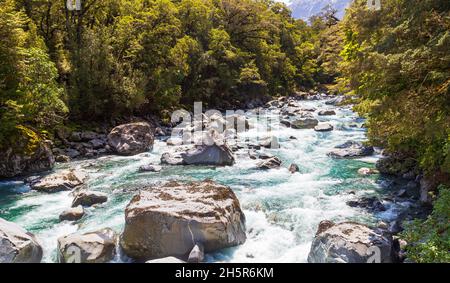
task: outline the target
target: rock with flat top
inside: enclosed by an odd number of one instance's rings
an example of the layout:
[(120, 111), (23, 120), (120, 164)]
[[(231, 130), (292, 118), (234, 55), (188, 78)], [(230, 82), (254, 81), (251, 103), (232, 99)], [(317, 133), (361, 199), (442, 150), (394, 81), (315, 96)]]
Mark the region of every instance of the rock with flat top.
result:
[(328, 132), (333, 130), (334, 128), (331, 124), (327, 123), (322, 123), (314, 127), (314, 130), (318, 132)]
[(85, 213), (83, 208), (80, 204), (79, 206), (74, 207), (66, 210), (62, 212), (59, 216), (59, 220), (62, 221), (75, 221), (81, 219), (82, 217)]
[(75, 189), (83, 185), (86, 178), (86, 174), (79, 170), (73, 169), (69, 169), (63, 171), (54, 173), (34, 181), (30, 185), (31, 189), (44, 192), (50, 193)]
[(202, 243), (206, 253), (241, 244), (246, 241), (245, 228), (245, 217), (240, 207), (238, 199), (229, 187), (221, 185), (209, 180), (200, 182), (184, 183), (170, 182), (162, 186), (145, 188), (132, 198), (125, 211), (125, 227), (121, 237), (120, 243), (125, 254), (139, 260), (147, 260), (172, 256), (186, 260), (197, 243)]

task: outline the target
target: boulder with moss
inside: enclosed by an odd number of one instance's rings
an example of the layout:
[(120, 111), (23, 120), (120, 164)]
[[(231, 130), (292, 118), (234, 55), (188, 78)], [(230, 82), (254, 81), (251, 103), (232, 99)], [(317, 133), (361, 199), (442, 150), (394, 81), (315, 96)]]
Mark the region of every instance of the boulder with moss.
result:
[(18, 126), (16, 133), (9, 143), (0, 145), (0, 178), (2, 177), (7, 178), (36, 173), (49, 170), (54, 166), (55, 160), (48, 141), (44, 140), (38, 133), (26, 127)]

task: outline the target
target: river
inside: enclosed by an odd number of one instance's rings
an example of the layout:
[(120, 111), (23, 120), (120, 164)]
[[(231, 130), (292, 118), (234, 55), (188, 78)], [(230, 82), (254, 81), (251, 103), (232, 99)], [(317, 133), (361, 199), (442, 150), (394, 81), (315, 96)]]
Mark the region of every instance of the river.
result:
[[(70, 206), (73, 198), (68, 191), (49, 194), (32, 191), (20, 180), (0, 181), (0, 217), (18, 224), (36, 235), (42, 243), (44, 250), (43, 262), (55, 262), (56, 256), (57, 238), (70, 233), (98, 230), (103, 227), (110, 227), (120, 233), (124, 224), (124, 210), (138, 186), (173, 180), (201, 180), (208, 178), (231, 187), (237, 195), (246, 216), (247, 240), (243, 245), (207, 255), (205, 260), (215, 262), (305, 262), (319, 221), (326, 219), (336, 221), (353, 220), (374, 225), (379, 219), (390, 220), (402, 209), (401, 205), (387, 205), (388, 210), (378, 214), (371, 214), (362, 209), (349, 207), (345, 202), (359, 196), (384, 194), (386, 181), (378, 175), (360, 176), (356, 171), (362, 167), (373, 168), (378, 156), (376, 151), (374, 156), (350, 160), (329, 158), (327, 154), (333, 147), (348, 141), (362, 141), (366, 139), (366, 129), (359, 127), (350, 127), (356, 124), (362, 125), (364, 121), (348, 107), (337, 107), (325, 105), (325, 100), (301, 102), (302, 106), (323, 109), (333, 108), (337, 114), (332, 116), (314, 116), (322, 122), (328, 122), (334, 126), (333, 132), (316, 132), (312, 130), (299, 130), (283, 127), (273, 134), (279, 137), (281, 149), (265, 149), (283, 160), (282, 168), (265, 171), (254, 170), (257, 160), (250, 159), (246, 149), (236, 152), (236, 165), (228, 167), (167, 166), (159, 173), (139, 173), (138, 169), (142, 164), (159, 163), (160, 155), (168, 149), (164, 141), (157, 140), (152, 151), (130, 157), (108, 156), (56, 165), (55, 171), (67, 168), (83, 168), (89, 175), (87, 183), (90, 190), (106, 192), (109, 196), (108, 202), (96, 207), (86, 208), (87, 214), (75, 223), (59, 222), (58, 215)], [(301, 171), (292, 175), (287, 169), (290, 163), (297, 163)], [(119, 252), (114, 262), (130, 261)]]

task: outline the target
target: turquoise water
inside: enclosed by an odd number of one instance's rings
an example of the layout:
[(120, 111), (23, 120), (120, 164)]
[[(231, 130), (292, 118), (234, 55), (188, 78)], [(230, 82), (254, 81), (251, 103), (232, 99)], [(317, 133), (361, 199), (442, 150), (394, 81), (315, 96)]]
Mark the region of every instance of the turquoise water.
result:
[[(236, 165), (229, 167), (166, 166), (160, 173), (138, 173), (138, 169), (142, 164), (159, 163), (160, 155), (168, 149), (163, 141), (156, 141), (153, 151), (130, 157), (108, 156), (96, 159), (79, 161), (57, 165), (55, 171), (67, 168), (81, 168), (87, 172), (89, 177), (87, 184), (90, 190), (106, 192), (109, 196), (108, 202), (94, 208), (87, 208), (87, 215), (77, 222), (71, 223), (66, 222), (60, 223), (58, 219), (59, 214), (70, 206), (73, 198), (70, 192), (62, 192), (51, 194), (33, 192), (21, 181), (0, 182), (0, 217), (15, 222), (37, 235), (44, 248), (44, 261), (49, 262), (55, 261), (55, 251), (58, 237), (78, 231), (91, 231), (106, 227), (110, 227), (121, 233), (124, 223), (124, 209), (134, 193), (140, 186), (160, 183), (169, 180), (201, 180), (208, 178), (229, 186), (236, 192), (247, 219), (247, 241), (244, 245), (207, 255), (207, 261), (246, 262), (305, 262), (308, 254), (311, 242), (320, 221), (326, 219), (337, 221), (354, 220), (366, 223), (375, 223), (378, 218), (391, 218), (392, 210), (379, 215), (371, 215), (360, 209), (347, 206), (345, 202), (356, 197), (348, 191), (354, 191), (357, 196), (382, 193), (379, 176), (362, 177), (357, 174), (357, 170), (362, 167), (373, 167), (378, 156), (352, 160), (333, 160), (325, 154), (334, 147), (348, 140), (360, 141), (365, 140), (366, 133), (364, 129), (348, 127), (349, 123), (360, 122), (356, 114), (347, 108), (336, 108), (337, 116), (317, 117), (321, 121), (331, 123), (336, 129), (328, 133), (319, 133), (312, 130), (296, 130), (282, 127), (272, 133), (280, 138), (281, 149), (265, 149), (283, 160), (283, 168), (278, 170), (258, 171), (253, 169), (258, 161), (249, 158), (246, 150), (241, 150), (236, 153)], [(331, 108), (322, 101), (308, 101), (301, 104), (320, 109)], [(287, 169), (290, 163), (296, 163), (300, 168), (300, 173), (290, 174)], [(125, 257), (118, 256), (115, 261), (128, 261)], [(291, 141), (290, 136), (298, 138)]]

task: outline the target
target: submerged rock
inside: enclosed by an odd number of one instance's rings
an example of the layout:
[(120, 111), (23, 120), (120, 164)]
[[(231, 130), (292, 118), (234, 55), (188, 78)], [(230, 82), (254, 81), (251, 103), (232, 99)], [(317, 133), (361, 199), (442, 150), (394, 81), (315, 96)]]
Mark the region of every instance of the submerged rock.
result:
[(385, 234), (380, 230), (374, 230), (365, 225), (352, 222), (345, 222), (337, 224), (328, 221), (323, 224), (319, 224), (319, 229), (312, 243), (311, 249), (308, 258), (308, 263), (364, 263), (373, 262), (390, 263), (395, 261), (394, 253), (395, 254), (392, 236)]
[(113, 230), (109, 228), (106, 228), (98, 231), (81, 234), (76, 233), (65, 236), (58, 239), (58, 261), (61, 263), (103, 263), (111, 261), (115, 255), (117, 236)]
[(151, 126), (145, 122), (139, 122), (135, 123), (124, 124), (116, 127), (109, 133), (108, 138), (108, 143), (114, 152), (121, 155), (133, 155), (147, 151), (151, 149), (153, 145), (154, 141), (154, 133)]
[(83, 185), (86, 178), (86, 175), (81, 171), (73, 169), (70, 169), (51, 174), (37, 180), (33, 181), (30, 185), (31, 189), (39, 191), (48, 192), (48, 193), (57, 192), (67, 190), (72, 190), (79, 187)]
[(107, 201), (108, 199), (107, 195), (105, 193), (88, 191), (80, 191), (75, 197), (72, 203), (72, 207), (76, 207), (80, 205), (82, 206), (86, 206), (88, 207), (97, 204), (103, 203)]
[(0, 263), (38, 263), (42, 260), (43, 251), (41, 246), (38, 242), (36, 238), (32, 233), (28, 232), (18, 225), (0, 218)]
[(65, 155), (61, 154), (63, 155), (57, 155), (55, 159), (56, 162), (62, 163), (66, 163), (71, 161), (71, 158), (69, 156)]
[(277, 157), (275, 156), (268, 159), (262, 161), (257, 164), (257, 168), (260, 169), (266, 170), (269, 169), (275, 169), (280, 167), (282, 163), (282, 161)]
[(351, 141), (335, 147), (336, 149), (327, 154), (330, 156), (336, 158), (352, 158), (372, 155), (374, 151), (373, 147), (364, 145), (360, 142), (353, 142)]
[(278, 141), (278, 138), (273, 136), (269, 136), (269, 137), (262, 138), (259, 142), (259, 146), (262, 147), (267, 148), (276, 149), (280, 148), (280, 145)]
[(85, 213), (83, 208), (80, 204), (79, 206), (74, 207), (66, 210), (62, 212), (59, 216), (59, 220), (62, 221), (66, 221), (64, 220), (71, 221), (75, 221), (81, 219)]
[(361, 199), (348, 201), (345, 203), (351, 207), (358, 207), (366, 209), (372, 212), (379, 212), (384, 211), (387, 209), (386, 208), (382, 202), (376, 197), (363, 197), (359, 198)]
[(159, 172), (163, 169), (162, 168), (161, 166), (149, 164), (150, 165), (144, 165), (139, 167), (139, 172)]
[(378, 170), (370, 168), (363, 167), (363, 168), (358, 169), (358, 174), (361, 175), (365, 176), (369, 175), (378, 174), (379, 172)]
[(229, 187), (221, 185), (209, 180), (201, 182), (194, 182), (185, 184), (171, 182), (160, 187), (152, 187), (141, 191), (132, 198), (125, 211), (126, 224), (120, 242), (125, 253), (132, 258), (143, 260), (172, 256), (187, 258), (189, 254), (197, 243), (201, 243), (204, 247), (205, 252), (210, 252), (244, 243), (246, 239), (245, 230), (245, 217), (240, 207), (238, 199)]
[(294, 163), (290, 165), (288, 169), (290, 173), (294, 173), (299, 172), (299, 168), (297, 164)]

